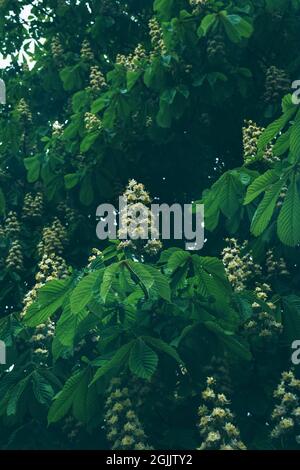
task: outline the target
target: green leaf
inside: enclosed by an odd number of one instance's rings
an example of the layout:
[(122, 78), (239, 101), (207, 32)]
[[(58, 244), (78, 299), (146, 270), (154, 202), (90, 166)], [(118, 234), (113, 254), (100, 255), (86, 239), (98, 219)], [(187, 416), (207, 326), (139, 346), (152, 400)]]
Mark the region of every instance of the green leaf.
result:
[(88, 206), (92, 204), (94, 196), (94, 194), (92, 176), (89, 172), (83, 179), (81, 184), (80, 191), (79, 195), (80, 201), (83, 205)]
[(4, 215), (5, 214), (6, 202), (4, 194), (1, 188), (0, 189), (0, 215)]
[(292, 127), (290, 127), (287, 131), (283, 133), (277, 138), (276, 142), (273, 147), (272, 150), (273, 155), (278, 156), (280, 156), (287, 152), (290, 146), (290, 137), (292, 129)]
[(203, 18), (197, 31), (197, 33), (199, 37), (206, 36), (209, 31), (216, 22), (216, 15), (214, 12), (213, 14), (209, 14), (207, 15)]
[(38, 295), (37, 299), (28, 309), (24, 318), (24, 322), (29, 326), (33, 327), (37, 326), (42, 323), (54, 314), (63, 304), (69, 291), (70, 287), (70, 278), (62, 280), (54, 280), (49, 282), (38, 291)]
[(94, 294), (94, 289), (98, 279), (100, 275), (98, 270), (94, 272), (90, 273), (82, 279), (79, 282), (71, 294), (70, 298), (71, 306), (72, 313), (76, 315), (85, 308), (92, 298)]
[(272, 169), (267, 171), (254, 180), (250, 186), (248, 187), (244, 203), (246, 205), (250, 203), (255, 199), (263, 192), (265, 191), (271, 186), (278, 180), (280, 176), (277, 172)]
[(64, 176), (65, 185), (66, 189), (71, 189), (77, 185), (80, 180), (80, 175), (77, 173), (72, 173)]
[(168, 261), (167, 267), (173, 272), (184, 265), (190, 260), (191, 256), (189, 252), (182, 250), (178, 249), (171, 255)]
[(100, 130), (98, 131), (94, 131), (85, 135), (85, 136), (80, 145), (80, 150), (82, 153), (86, 153), (92, 146), (100, 135), (101, 131)]
[(222, 342), (233, 354), (239, 358), (247, 361), (251, 360), (252, 356), (247, 343), (241, 341), (243, 340), (237, 338), (232, 332), (228, 332), (224, 330), (217, 323), (209, 321), (203, 322), (207, 328), (211, 331), (215, 333)]
[(49, 405), (54, 395), (54, 391), (52, 385), (47, 382), (43, 376), (36, 371), (34, 371), (32, 375), (32, 383), (34, 396), (36, 397), (37, 401), (43, 405)]
[(243, 37), (248, 38), (252, 35), (253, 31), (253, 26), (248, 22), (244, 19), (238, 15), (234, 14), (229, 14), (231, 15), (227, 15), (227, 19), (235, 28), (240, 36)]
[(168, 302), (172, 301), (171, 300), (171, 291), (169, 283), (168, 278), (155, 268), (150, 266), (145, 266), (146, 268), (150, 273), (154, 280), (154, 283), (151, 289), (156, 291), (158, 295), (159, 296)]
[(58, 421), (64, 417), (68, 412), (72, 405), (73, 401), (76, 391), (79, 386), (82, 379), (84, 380), (85, 370), (80, 370), (82, 371), (77, 372), (70, 377), (65, 384), (63, 388), (56, 396), (50, 408), (48, 415), (48, 424), (54, 423)]
[(129, 367), (132, 373), (143, 379), (150, 379), (157, 367), (158, 361), (158, 357), (156, 353), (141, 339), (137, 339), (134, 343), (131, 349), (129, 359)]
[(174, 360), (180, 364), (183, 364), (183, 362), (175, 349), (171, 346), (162, 340), (160, 339), (148, 336), (142, 336), (143, 340), (158, 350), (165, 353), (174, 359)]
[(299, 340), (300, 336), (300, 297), (293, 294), (283, 297), (282, 300), (283, 304), (282, 319), (284, 329), (283, 331), (283, 335), (285, 342), (290, 349), (293, 340)]
[(8, 416), (11, 416), (16, 414), (17, 413), (17, 409), (18, 403), (27, 386), (30, 376), (31, 375), (28, 375), (16, 384), (11, 390), (6, 412)]
[(72, 98), (72, 106), (74, 113), (78, 113), (85, 109), (87, 106), (89, 102), (89, 96), (87, 90), (81, 90), (74, 94)]
[(61, 345), (69, 348), (73, 347), (73, 344), (77, 329), (79, 325), (88, 315), (88, 311), (83, 309), (75, 315), (72, 311), (69, 304), (67, 304), (64, 309), (56, 325), (55, 335), (55, 339), (58, 339)]
[(134, 343), (134, 340), (133, 340), (119, 348), (112, 358), (99, 368), (95, 374), (91, 383), (90, 386), (93, 384), (103, 376), (114, 368), (119, 367), (124, 363), (127, 358)]
[(159, 126), (163, 128), (169, 128), (171, 127), (172, 119), (171, 107), (170, 106), (165, 100), (161, 99), (160, 100), (160, 107), (158, 113), (156, 117), (156, 121)]
[(298, 190), (296, 177), (294, 177), (290, 185), (288, 190), (278, 217), (277, 224), (277, 231), (280, 241), (286, 245), (293, 247), (300, 243), (300, 198)]
[(294, 157), (294, 161), (299, 161), (300, 159), (300, 112), (298, 111), (295, 121), (292, 126), (291, 128), (290, 141), (290, 150), (292, 154)]
[(82, 72), (83, 72), (81, 64), (77, 64), (74, 66), (68, 66), (64, 68), (64, 69), (60, 71), (60, 77), (63, 83), (64, 89), (67, 91), (79, 90), (82, 84)]
[(274, 137), (281, 131), (293, 116), (297, 109), (296, 105), (286, 111), (283, 115), (269, 125), (264, 131), (259, 138), (258, 143), (258, 156), (262, 156), (267, 145), (267, 144), (271, 142)]
[(101, 297), (103, 301), (104, 302), (105, 302), (108, 294), (112, 286), (115, 277), (120, 268), (120, 263), (114, 263), (105, 269), (101, 285), (100, 292)]
[(174, 3), (174, 0), (155, 0), (153, 6), (153, 10), (159, 14), (163, 19), (169, 19), (171, 15)]
[(31, 183), (35, 182), (39, 179), (40, 171), (40, 163), (39, 159), (36, 155), (35, 157), (31, 157), (27, 158), (24, 159), (24, 165), (27, 171), (27, 179), (29, 183)]
[(279, 180), (265, 192), (265, 194), (257, 209), (256, 210), (251, 223), (251, 232), (256, 236), (262, 234), (267, 227), (272, 217), (275, 207), (277, 201), (279, 197), (281, 191), (284, 184), (284, 180)]
[(231, 17), (233, 16), (234, 18), (239, 15), (227, 15), (226, 11), (220, 14), (220, 18), (223, 24), (226, 33), (231, 42), (236, 43), (237, 43), (241, 40), (241, 36), (238, 29), (237, 25), (233, 20)]
[(129, 92), (135, 85), (141, 76), (143, 72), (141, 69), (139, 70), (128, 70), (127, 73), (127, 88)]
[(93, 114), (97, 114), (98, 113), (104, 109), (109, 105), (112, 95), (111, 91), (108, 91), (100, 96), (99, 98), (94, 101), (91, 107), (91, 111)]
[(149, 291), (151, 287), (152, 287), (154, 283), (154, 279), (152, 273), (142, 264), (131, 260), (127, 260), (125, 264), (125, 265), (129, 271), (133, 280), (141, 286), (148, 295), (149, 297)]

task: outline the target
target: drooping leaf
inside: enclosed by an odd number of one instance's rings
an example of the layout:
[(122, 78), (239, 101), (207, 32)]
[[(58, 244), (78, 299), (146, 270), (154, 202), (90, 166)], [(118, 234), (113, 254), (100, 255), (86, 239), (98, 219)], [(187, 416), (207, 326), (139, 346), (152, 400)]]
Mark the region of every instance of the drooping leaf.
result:
[(131, 349), (129, 359), (129, 366), (132, 373), (143, 379), (150, 379), (157, 367), (158, 361), (158, 357), (156, 353), (141, 339), (137, 339), (134, 343)]

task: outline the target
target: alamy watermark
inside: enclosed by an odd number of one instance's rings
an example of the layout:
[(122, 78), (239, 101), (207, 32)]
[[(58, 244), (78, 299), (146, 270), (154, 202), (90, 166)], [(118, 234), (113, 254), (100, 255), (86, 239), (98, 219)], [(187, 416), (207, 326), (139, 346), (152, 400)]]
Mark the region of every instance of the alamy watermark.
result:
[(291, 360), (294, 365), (299, 365), (300, 363), (300, 340), (294, 340), (291, 346), (291, 348), (295, 351), (292, 353)]
[(0, 104), (1, 104), (5, 105), (6, 103), (6, 87), (5, 83), (1, 78), (0, 80)]
[(0, 340), (0, 365), (2, 365), (6, 364), (6, 346), (4, 342)]
[(295, 90), (292, 94), (292, 100), (293, 104), (298, 105), (300, 104), (300, 80), (296, 80), (292, 82), (292, 89)]
[(119, 199), (119, 206), (117, 209), (111, 204), (102, 204), (97, 207), (96, 215), (99, 220), (96, 229), (97, 237), (101, 240), (111, 239), (128, 240), (144, 240), (155, 239), (170, 240), (172, 239), (185, 241), (185, 248), (188, 250), (199, 250), (203, 247), (204, 241), (204, 204), (186, 204), (182, 205), (175, 203), (170, 206), (166, 204), (152, 204), (148, 207), (141, 203), (127, 204), (127, 199), (122, 196)]

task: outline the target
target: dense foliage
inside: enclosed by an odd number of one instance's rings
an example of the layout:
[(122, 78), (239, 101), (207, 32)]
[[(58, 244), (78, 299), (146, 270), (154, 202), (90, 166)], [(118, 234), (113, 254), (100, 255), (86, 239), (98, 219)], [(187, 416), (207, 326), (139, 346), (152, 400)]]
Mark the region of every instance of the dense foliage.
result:
[[(0, 337), (7, 345), (7, 365), (0, 365), (0, 447), (6, 449), (84, 448), (109, 449), (277, 449), (300, 448), (300, 372), (291, 361), (292, 342), (300, 339), (300, 278), (299, 273), (300, 211), (300, 108), (292, 99), (292, 81), (300, 78), (299, 42), (300, 0), (145, 0), (33, 1), (29, 18), (22, 13), (27, 0), (0, 0), (0, 36), (3, 55), (11, 55), (11, 65), (0, 73), (7, 86), (7, 104), (0, 108)], [(125, 189), (132, 202), (150, 201), (149, 195), (169, 204), (201, 201), (205, 206), (206, 243), (200, 252), (186, 251), (179, 240), (148, 245), (100, 242), (96, 236), (96, 207), (103, 202), (115, 204)]]

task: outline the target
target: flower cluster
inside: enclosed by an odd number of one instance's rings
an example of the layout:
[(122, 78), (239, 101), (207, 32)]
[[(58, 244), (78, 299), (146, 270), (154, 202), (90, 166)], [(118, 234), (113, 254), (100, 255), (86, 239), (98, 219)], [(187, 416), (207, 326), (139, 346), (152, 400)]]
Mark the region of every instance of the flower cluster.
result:
[(63, 201), (58, 204), (57, 209), (58, 212), (65, 222), (66, 227), (67, 226), (75, 224), (80, 216), (77, 214), (76, 210), (71, 207), (64, 201)]
[(276, 204), (276, 207), (280, 208), (283, 204), (287, 193), (288, 187), (285, 185), (284, 185), (280, 192), (279, 197)]
[(55, 137), (60, 137), (62, 135), (64, 127), (63, 124), (62, 124), (57, 121), (55, 121), (52, 125), (52, 136)]
[(283, 373), (282, 372), (281, 381), (274, 393), (274, 397), (278, 402), (273, 411), (271, 417), (275, 424), (272, 430), (271, 435), (272, 438), (277, 439), (289, 436), (295, 439), (298, 444), (300, 443), (300, 380), (295, 377), (294, 372), (291, 370)]
[(269, 249), (266, 254), (266, 266), (267, 272), (270, 277), (274, 275), (288, 275), (289, 273), (284, 258), (280, 257), (276, 259), (272, 249)]
[(20, 235), (21, 231), (21, 225), (18, 219), (16, 212), (12, 211), (10, 211), (7, 216), (5, 220), (5, 228), (4, 226), (5, 235), (9, 238), (14, 239), (18, 237)]
[(232, 382), (227, 358), (225, 357), (212, 356), (209, 364), (205, 366), (203, 371), (206, 376), (209, 376), (214, 378), (218, 385), (218, 390), (222, 393), (226, 394), (227, 396), (231, 396), (233, 390), (232, 387)]
[(57, 218), (55, 218), (51, 226), (43, 229), (42, 239), (38, 246), (38, 252), (41, 258), (41, 259), (38, 265), (38, 271), (35, 277), (36, 283), (32, 289), (25, 295), (23, 303), (24, 305), (21, 316), (24, 316), (30, 306), (35, 300), (39, 290), (46, 282), (50, 280), (63, 278), (68, 275), (68, 268), (64, 259), (60, 255), (62, 252), (67, 239), (67, 233), (65, 228)]
[(206, 7), (208, 5), (209, 1), (210, 0), (189, 0), (190, 5), (193, 9), (192, 13), (195, 14), (199, 14), (202, 8)]
[(44, 205), (43, 196), (41, 192), (36, 193), (38, 194), (27, 193), (24, 198), (22, 213), (22, 218), (25, 219), (38, 219), (42, 217), (43, 213), (43, 209)]
[(167, 54), (167, 50), (164, 41), (163, 32), (158, 20), (154, 17), (149, 20), (149, 26), (151, 42), (153, 49), (153, 55), (163, 55)]
[(51, 342), (53, 338), (55, 331), (55, 323), (50, 320), (47, 323), (38, 325), (35, 330), (34, 334), (30, 337), (30, 342), (33, 346), (33, 353), (36, 359), (41, 363), (48, 358)]
[[(124, 240), (118, 245), (118, 249), (126, 249), (139, 250), (150, 255), (155, 255), (162, 249), (162, 244), (158, 238), (159, 234), (155, 226), (153, 213), (149, 207), (146, 206), (150, 204), (151, 199), (143, 184), (138, 183), (133, 179), (129, 181), (129, 182), (123, 195), (127, 204), (127, 210), (124, 214), (120, 214), (122, 227), (118, 231), (118, 237)], [(126, 239), (129, 231), (130, 240)]]
[(103, 254), (102, 251), (96, 248), (92, 248), (91, 254), (88, 259), (88, 267), (91, 267), (91, 265), (96, 259), (100, 257), (103, 258)]
[(80, 54), (82, 59), (88, 62), (93, 62), (95, 59), (94, 54), (91, 48), (91, 46), (88, 40), (85, 39), (82, 43)]
[(79, 434), (83, 427), (83, 423), (80, 423), (82, 422), (76, 420), (73, 416), (68, 416), (64, 419), (62, 429), (63, 432), (67, 437), (69, 441), (73, 442), (77, 439)]
[(23, 258), (22, 249), (19, 240), (13, 240), (10, 247), (8, 253), (6, 260), (6, 268), (11, 271), (18, 272), (23, 270)]
[(126, 69), (131, 70), (136, 70), (139, 68), (141, 61), (146, 59), (147, 61), (148, 57), (146, 51), (143, 45), (139, 44), (138, 44), (136, 48), (134, 49), (133, 53), (126, 56), (122, 54), (117, 54), (116, 59), (116, 64), (124, 66)]
[(100, 70), (98, 66), (92, 66), (90, 70), (90, 87), (92, 91), (97, 93), (98, 92), (106, 88), (107, 84), (104, 76)]
[(49, 255), (52, 254), (61, 254), (67, 241), (67, 233), (66, 229), (61, 222), (56, 216), (51, 225), (43, 229), (42, 238), (41, 242), (38, 245), (38, 252), (41, 256), (45, 254)]
[[(261, 303), (255, 301), (252, 304), (253, 314), (253, 318), (245, 324), (245, 329), (251, 336), (258, 337), (269, 340), (277, 340), (279, 336), (282, 332), (282, 324), (276, 321), (273, 315), (265, 311)], [(255, 294), (258, 300), (262, 302), (266, 303), (269, 309), (276, 310), (276, 306), (269, 298), (271, 291), (271, 287), (265, 283), (255, 288)]]
[[(250, 164), (256, 159), (258, 147), (258, 142), (259, 138), (263, 132), (265, 128), (259, 126), (254, 122), (250, 120), (245, 120), (243, 130), (242, 128), (243, 136), (243, 140), (244, 158), (245, 164)], [(268, 144), (264, 151), (263, 160), (268, 163), (273, 163), (279, 160), (279, 158), (273, 155), (273, 144)]]
[(243, 134), (243, 142), (244, 156), (244, 160), (246, 164), (250, 163), (256, 157), (258, 140), (261, 135), (263, 131), (263, 128), (259, 127), (256, 123), (250, 120), (244, 120), (244, 126), (242, 130)]
[(64, 54), (64, 50), (61, 44), (60, 40), (57, 36), (53, 38), (52, 37), (51, 46), (51, 50), (52, 56), (54, 60), (58, 65), (62, 65), (63, 61)]
[(265, 90), (264, 99), (266, 103), (270, 103), (278, 101), (281, 97), (290, 91), (290, 80), (287, 74), (284, 70), (280, 69), (275, 66), (270, 66), (266, 71), (265, 86)]
[(27, 122), (31, 122), (32, 120), (32, 115), (29, 107), (27, 103), (24, 98), (21, 98), (18, 104), (17, 103), (16, 111), (22, 120), (23, 120)]
[(220, 35), (216, 35), (212, 38), (208, 39), (207, 44), (207, 54), (208, 58), (211, 62), (216, 60), (221, 61), (225, 59), (226, 57), (226, 50), (224, 40), (222, 36)]
[(146, 450), (151, 448), (147, 442), (147, 438), (134, 408), (128, 387), (123, 387), (121, 379), (116, 378), (111, 381), (105, 405), (105, 424), (107, 431), (107, 438), (112, 444), (111, 446), (113, 450)]
[(84, 121), (85, 127), (88, 132), (92, 132), (97, 131), (102, 129), (102, 123), (100, 119), (94, 114), (89, 112), (86, 112), (84, 117)]
[(23, 257), (21, 244), (19, 239), (21, 231), (21, 225), (18, 219), (16, 212), (10, 211), (7, 216), (5, 220), (5, 224), (2, 230), (2, 235), (7, 237), (10, 241), (10, 244), (7, 256), (6, 255), (5, 264), (6, 268), (10, 271), (18, 272), (22, 271), (23, 267)]
[(207, 387), (202, 393), (204, 404), (198, 408), (198, 415), (200, 419), (198, 425), (199, 430), (202, 438), (202, 443), (199, 450), (246, 450), (246, 447), (241, 440), (239, 431), (237, 427), (234, 423), (234, 416), (228, 406), (230, 403), (225, 394), (216, 392), (216, 380), (212, 377), (207, 377)]
[(259, 275), (261, 271), (261, 267), (253, 261), (252, 255), (247, 251), (248, 241), (244, 241), (241, 246), (236, 239), (232, 238), (231, 239), (227, 238), (226, 241), (229, 246), (225, 247), (222, 252), (222, 259), (228, 279), (236, 292), (241, 291), (245, 289), (248, 281), (250, 281), (255, 275)]

